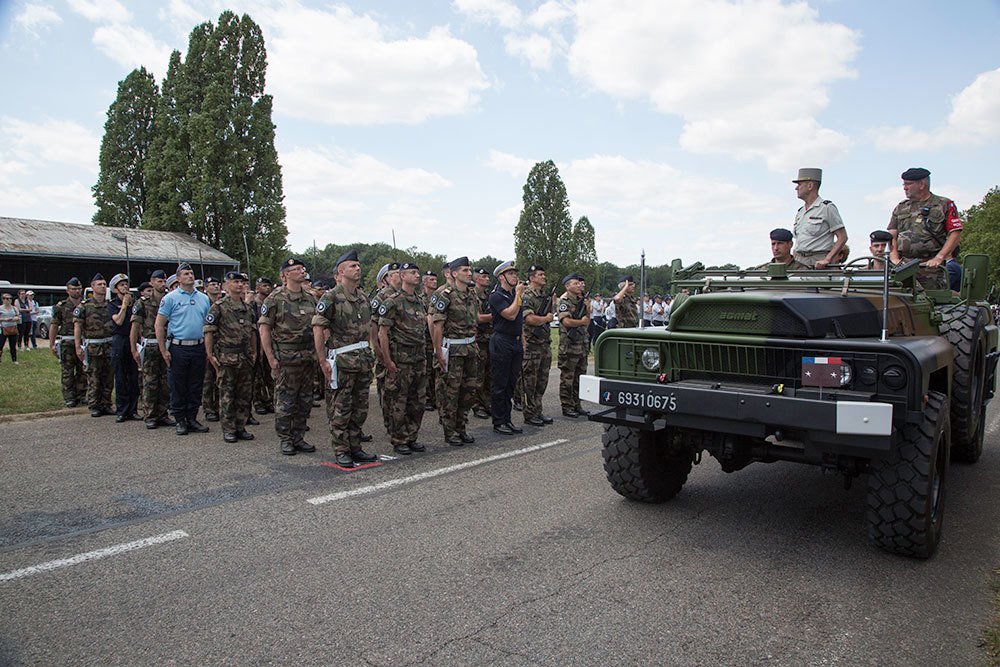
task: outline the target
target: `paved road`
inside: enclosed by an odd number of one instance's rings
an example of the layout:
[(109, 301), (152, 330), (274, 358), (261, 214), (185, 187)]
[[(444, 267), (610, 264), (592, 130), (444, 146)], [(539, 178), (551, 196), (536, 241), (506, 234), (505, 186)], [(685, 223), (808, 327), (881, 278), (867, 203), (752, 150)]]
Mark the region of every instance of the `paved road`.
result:
[[(423, 423), (429, 452), (350, 474), (320, 464), (332, 458), (318, 409), (310, 423), (318, 454), (281, 457), (265, 421), (255, 442), (225, 445), (217, 432), (180, 438), (169, 432), (75, 416), (0, 425), (0, 664), (164, 664), (469, 664), (818, 664), (981, 665), (980, 630), (989, 617), (990, 571), (1000, 563), (1000, 414), (990, 410), (987, 451), (976, 466), (952, 466), (945, 539), (936, 557), (926, 563), (886, 555), (866, 544), (863, 533), (863, 483), (844, 491), (840, 478), (792, 464), (760, 465), (727, 476), (710, 457), (696, 467), (680, 497), (662, 506), (628, 503), (611, 491), (600, 466), (599, 425), (562, 419), (514, 438), (501, 438), (476, 420), (477, 444), (460, 449), (442, 445), (434, 412)], [(3, 575), (91, 552), (104, 556), (11, 578)], [(369, 419), (379, 453), (390, 454), (378, 416)]]

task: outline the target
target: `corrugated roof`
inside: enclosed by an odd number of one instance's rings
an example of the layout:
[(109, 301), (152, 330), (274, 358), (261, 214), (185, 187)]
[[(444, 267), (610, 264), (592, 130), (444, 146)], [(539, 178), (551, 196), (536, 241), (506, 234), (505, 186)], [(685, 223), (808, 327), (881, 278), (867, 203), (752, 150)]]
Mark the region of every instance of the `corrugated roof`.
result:
[(199, 261), (199, 249), (202, 262), (236, 264), (236, 260), (185, 233), (97, 226), (93, 225), (4, 217), (0, 217), (0, 254), (103, 258), (126, 260), (125, 242), (112, 236), (124, 234), (127, 238), (129, 258), (134, 261), (150, 260), (176, 262), (178, 258), (185, 261)]

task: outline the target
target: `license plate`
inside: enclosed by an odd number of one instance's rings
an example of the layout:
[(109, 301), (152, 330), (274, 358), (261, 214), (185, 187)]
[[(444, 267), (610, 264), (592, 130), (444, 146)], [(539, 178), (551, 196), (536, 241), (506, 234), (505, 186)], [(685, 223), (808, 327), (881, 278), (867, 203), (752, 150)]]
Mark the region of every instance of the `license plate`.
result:
[(618, 391), (616, 392), (607, 392), (611, 395), (606, 398), (616, 401), (617, 405), (671, 412), (676, 411), (677, 407), (676, 395), (666, 395), (650, 392), (628, 391)]

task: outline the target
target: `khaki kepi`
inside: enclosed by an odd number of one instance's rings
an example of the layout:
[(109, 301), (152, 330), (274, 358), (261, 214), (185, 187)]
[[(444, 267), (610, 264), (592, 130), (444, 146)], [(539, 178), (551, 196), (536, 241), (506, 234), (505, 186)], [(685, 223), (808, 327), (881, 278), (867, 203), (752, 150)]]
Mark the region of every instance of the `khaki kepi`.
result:
[(809, 181), (822, 182), (822, 169), (816, 168), (800, 168), (798, 171), (798, 177), (791, 182), (797, 183), (804, 181)]

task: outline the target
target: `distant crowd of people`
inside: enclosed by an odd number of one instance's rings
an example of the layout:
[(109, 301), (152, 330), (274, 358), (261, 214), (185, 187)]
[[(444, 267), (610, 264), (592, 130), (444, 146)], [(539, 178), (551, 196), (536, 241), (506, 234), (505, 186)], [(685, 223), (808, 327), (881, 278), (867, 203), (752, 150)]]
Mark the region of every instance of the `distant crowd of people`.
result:
[(5, 346), (9, 349), (9, 354), (13, 363), (18, 364), (17, 353), (37, 349), (37, 337), (39, 322), (39, 307), (36, 301), (34, 292), (30, 290), (19, 290), (15, 299), (11, 293), (0, 294), (0, 324), (2, 328), (0, 336), (0, 362), (2, 362), (2, 353)]

